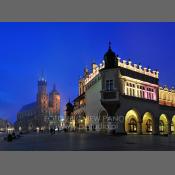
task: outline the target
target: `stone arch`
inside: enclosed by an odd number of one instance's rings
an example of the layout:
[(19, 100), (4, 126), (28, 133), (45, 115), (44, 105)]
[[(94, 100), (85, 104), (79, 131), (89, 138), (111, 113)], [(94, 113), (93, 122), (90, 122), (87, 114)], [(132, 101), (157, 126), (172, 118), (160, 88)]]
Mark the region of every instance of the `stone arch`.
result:
[(102, 131), (106, 132), (108, 128), (108, 114), (105, 110), (101, 110), (99, 114), (99, 127), (100, 131)]
[(142, 123), (142, 133), (145, 134), (152, 134), (153, 133), (155, 129), (154, 124), (153, 116), (150, 112), (146, 112), (143, 116)]
[(125, 132), (129, 134), (134, 133), (132, 134), (140, 133), (140, 118), (139, 113), (134, 109), (132, 109), (128, 111), (125, 116)]
[(171, 130), (172, 134), (175, 134), (175, 115), (173, 115), (172, 120), (171, 126)]
[(163, 114), (160, 115), (159, 124), (159, 130), (160, 134), (168, 134), (168, 119), (167, 115)]

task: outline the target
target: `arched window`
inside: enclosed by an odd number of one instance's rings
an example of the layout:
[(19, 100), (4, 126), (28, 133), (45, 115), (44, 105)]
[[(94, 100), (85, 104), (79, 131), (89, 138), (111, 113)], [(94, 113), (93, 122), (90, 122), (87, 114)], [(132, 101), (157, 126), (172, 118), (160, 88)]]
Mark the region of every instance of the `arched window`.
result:
[(147, 128), (146, 131), (148, 132), (152, 132), (152, 120), (149, 119), (146, 124)]
[(164, 132), (164, 123), (161, 119), (159, 125), (159, 130), (160, 132)]
[(133, 117), (130, 121), (129, 126), (130, 129), (129, 130), (131, 133), (136, 132), (137, 132), (137, 122)]

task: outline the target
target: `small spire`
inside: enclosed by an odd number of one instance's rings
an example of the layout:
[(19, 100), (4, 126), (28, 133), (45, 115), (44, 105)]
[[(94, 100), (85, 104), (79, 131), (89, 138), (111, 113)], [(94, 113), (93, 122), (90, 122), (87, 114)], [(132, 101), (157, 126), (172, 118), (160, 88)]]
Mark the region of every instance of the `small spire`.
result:
[(88, 76), (89, 72), (87, 66), (84, 68), (84, 75), (85, 77)]
[(111, 49), (111, 42), (109, 40), (109, 49)]
[(44, 71), (42, 69), (41, 74), (40, 80), (42, 81), (46, 81), (44, 74)]

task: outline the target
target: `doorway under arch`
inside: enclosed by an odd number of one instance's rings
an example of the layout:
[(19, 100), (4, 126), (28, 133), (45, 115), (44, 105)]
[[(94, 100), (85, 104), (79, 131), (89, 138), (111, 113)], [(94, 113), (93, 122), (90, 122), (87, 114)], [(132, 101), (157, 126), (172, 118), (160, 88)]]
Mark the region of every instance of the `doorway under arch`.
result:
[(163, 113), (160, 117), (159, 124), (159, 130), (160, 134), (168, 134), (168, 120), (166, 115), (164, 114)]
[(86, 121), (86, 116), (84, 112), (79, 115), (76, 115), (75, 118), (75, 128), (79, 130), (84, 130), (85, 128), (85, 123), (86, 125), (85, 119)]
[(151, 113), (150, 112), (146, 112), (143, 117), (142, 128), (142, 133), (145, 134), (152, 134), (154, 132), (154, 128), (153, 117)]
[(140, 128), (139, 123), (139, 115), (137, 111), (132, 109), (133, 110), (129, 110), (126, 115), (125, 118), (125, 132), (128, 134), (135, 134), (139, 133), (139, 126)]

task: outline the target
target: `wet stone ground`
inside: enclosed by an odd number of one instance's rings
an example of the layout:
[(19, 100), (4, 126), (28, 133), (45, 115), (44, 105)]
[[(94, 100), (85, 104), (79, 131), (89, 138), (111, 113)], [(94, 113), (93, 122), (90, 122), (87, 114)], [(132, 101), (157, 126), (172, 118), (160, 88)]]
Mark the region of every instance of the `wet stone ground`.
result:
[(140, 135), (117, 136), (107, 135), (108, 134), (90, 133), (58, 133), (52, 136), (49, 134), (40, 134), (34, 133), (32, 134), (27, 134), (22, 136), (21, 138), (17, 139), (10, 143), (1, 139), (0, 144), (0, 151), (171, 151), (171, 150), (175, 151), (175, 135), (167, 136), (169, 137), (162, 136)]

